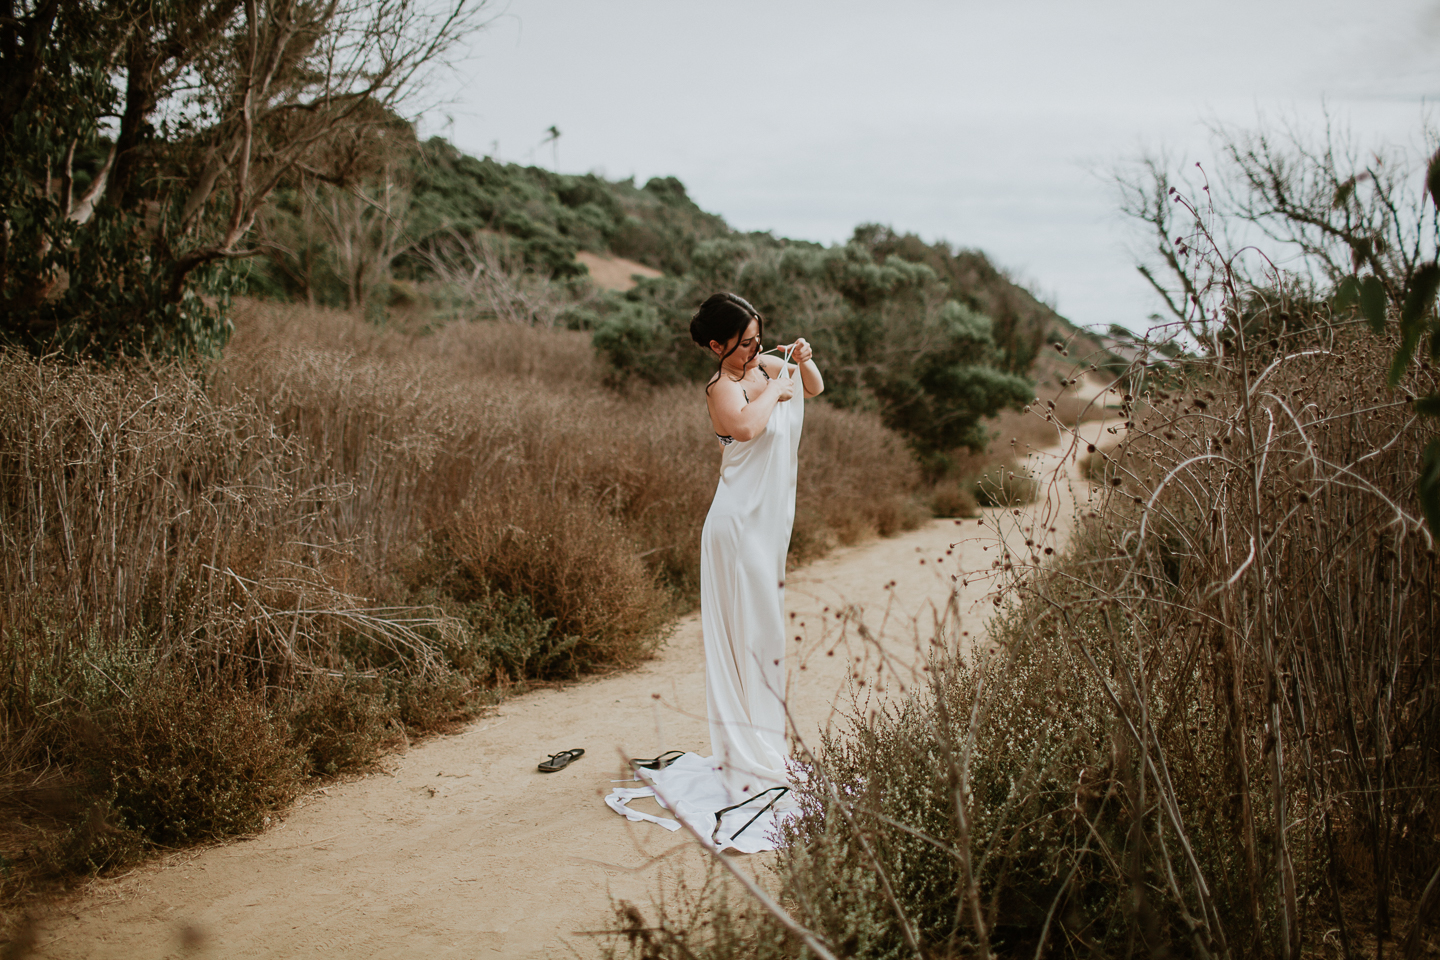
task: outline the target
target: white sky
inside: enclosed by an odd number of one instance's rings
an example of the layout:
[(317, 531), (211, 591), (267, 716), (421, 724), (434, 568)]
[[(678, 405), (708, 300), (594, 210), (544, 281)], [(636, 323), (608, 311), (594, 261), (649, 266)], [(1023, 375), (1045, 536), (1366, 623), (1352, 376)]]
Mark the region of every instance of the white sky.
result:
[(1209, 161), (1208, 121), (1253, 125), (1259, 115), (1316, 126), (1324, 106), (1365, 144), (1417, 142), (1426, 102), (1440, 97), (1440, 0), (1009, 0), (887, 0), (508, 0), (488, 28), (475, 36), (447, 107), (428, 113), (421, 132), (442, 134), (467, 152), (551, 167), (555, 159), (545, 129), (559, 127), (558, 169), (623, 177), (678, 176), (699, 205), (739, 228), (833, 244), (868, 220), (980, 250), (1036, 289), (1075, 323), (1142, 328), (1159, 303), (1133, 268), (1134, 229), (1120, 218), (1104, 171), (1147, 150), (1165, 149), (1179, 161)]

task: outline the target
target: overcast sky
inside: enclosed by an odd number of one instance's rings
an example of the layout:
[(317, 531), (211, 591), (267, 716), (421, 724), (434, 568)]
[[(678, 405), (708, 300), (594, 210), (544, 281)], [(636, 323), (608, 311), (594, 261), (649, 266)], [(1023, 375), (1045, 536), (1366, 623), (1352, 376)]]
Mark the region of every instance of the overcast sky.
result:
[[(984, 251), (1079, 324), (1142, 327), (1159, 305), (1133, 269), (1134, 230), (1119, 217), (1104, 171), (1147, 150), (1166, 150), (1178, 161), (1209, 161), (1209, 123), (1251, 125), (1260, 117), (1314, 127), (1326, 109), (1366, 144), (1416, 144), (1428, 103), (1440, 96), (1440, 3), (1435, 0), (1217, 0), (1182, 4), (1163, 0), (951, 0), (761, 0), (498, 0), (490, 27), (475, 36), (447, 105), (428, 113), (421, 132), (442, 134), (469, 152), (550, 167), (622, 178), (677, 175), (697, 202), (738, 228), (830, 243), (847, 240), (856, 224), (872, 221)], [(542, 143), (551, 124), (562, 132), (555, 151)]]

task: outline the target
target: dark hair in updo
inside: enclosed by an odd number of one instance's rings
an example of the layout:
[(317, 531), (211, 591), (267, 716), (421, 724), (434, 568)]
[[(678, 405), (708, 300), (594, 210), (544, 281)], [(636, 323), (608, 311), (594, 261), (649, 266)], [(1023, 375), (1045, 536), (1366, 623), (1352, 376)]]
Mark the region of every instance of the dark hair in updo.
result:
[(752, 319), (758, 322), (758, 335), (763, 336), (763, 318), (751, 304), (737, 295), (727, 292), (719, 292), (707, 298), (694, 315), (690, 324), (690, 332), (693, 340), (708, 351), (711, 340), (724, 344), (735, 337), (737, 342), (721, 356), (716, 375), (706, 389), (717, 381), (723, 369), (723, 363), (739, 346), (739, 339)]

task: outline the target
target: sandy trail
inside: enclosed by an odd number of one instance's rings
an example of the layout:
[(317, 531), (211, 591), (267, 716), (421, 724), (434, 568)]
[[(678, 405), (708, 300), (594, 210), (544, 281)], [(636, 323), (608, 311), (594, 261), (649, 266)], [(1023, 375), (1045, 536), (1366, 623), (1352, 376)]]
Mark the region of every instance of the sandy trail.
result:
[[(676, 747), (707, 753), (703, 654), (698, 615), (685, 618), (656, 659), (631, 672), (520, 696), (455, 735), (435, 739), (385, 760), (380, 773), (311, 792), (259, 837), (174, 854), (114, 879), (99, 880), (41, 920), (39, 957), (154, 958), (179, 954), (224, 957), (300, 957), (321, 954), (367, 957), (561, 957), (594, 955), (594, 943), (580, 932), (602, 929), (610, 916), (610, 898), (649, 901), (661, 869), (700, 874), (704, 854), (679, 835), (645, 823), (630, 824), (600, 800), (623, 770), (619, 756), (651, 756)], [(1054, 481), (1041, 501), (1020, 511), (989, 510), (981, 521), (938, 520), (899, 537), (842, 549), (790, 575), (786, 597), (800, 641), (791, 646), (789, 703), (797, 731), (809, 742), (853, 703), (851, 692), (892, 697), (910, 681), (923, 658), (914, 638), (929, 639), (934, 609), (944, 607), (955, 573), (990, 568), (1002, 533), (1013, 550), (1030, 538), (1059, 548), (1090, 494), (1073, 461), (1056, 448), (1032, 455), (1033, 469)], [(973, 581), (959, 593), (965, 644), (979, 641), (988, 610), (986, 583)], [(580, 746), (588, 753), (561, 773), (540, 775), (534, 765), (552, 751)], [(845, 630), (834, 613), (847, 605), (860, 613), (876, 642), (860, 640), (853, 619)], [(1084, 424), (1082, 443), (1098, 439), (1106, 425)], [(201, 944), (195, 952), (181, 949), (188, 928)]]

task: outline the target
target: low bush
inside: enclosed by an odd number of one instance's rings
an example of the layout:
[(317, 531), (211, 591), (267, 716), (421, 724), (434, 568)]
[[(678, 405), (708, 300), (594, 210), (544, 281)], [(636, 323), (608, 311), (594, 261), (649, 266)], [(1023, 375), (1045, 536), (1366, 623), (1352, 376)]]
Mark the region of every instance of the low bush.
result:
[(464, 674), (481, 678), (489, 685), (501, 688), (522, 678), (557, 674), (561, 669), (558, 661), (571, 659), (573, 647), (579, 642), (579, 635), (557, 635), (554, 619), (541, 619), (534, 611), (530, 599), (524, 595), (509, 597), (485, 585), (481, 598), (464, 605), (463, 616), (472, 629), (468, 635), (479, 642), (460, 645), (447, 651), (452, 663)]
[(930, 510), (934, 516), (942, 518), (961, 518), (977, 516), (980, 508), (980, 502), (969, 487), (961, 483), (938, 483), (931, 495)]
[(459, 511), (442, 541), (454, 570), (444, 586), (461, 603), (484, 599), (492, 591), (525, 598), (537, 617), (550, 622), (549, 645), (513, 662), (571, 677), (580, 670), (633, 664), (652, 653), (669, 610), (668, 599), (621, 522), (592, 501), (571, 496), (563, 491), (536, 490), (531, 484), (491, 487)]
[(820, 555), (836, 544), (849, 545), (874, 536), (888, 536), (917, 527), (932, 516), (919, 501), (920, 479), (914, 460), (898, 435), (883, 426), (873, 414), (841, 409), (812, 400), (806, 406), (797, 494), (797, 515), (791, 543), (791, 562), (802, 562)]
[[(24, 700), (12, 695), (11, 710), (25, 710), (37, 740), (26, 759), (62, 772), (62, 782), (51, 784), (51, 802), (60, 801), (60, 830), (30, 837), (30, 858), (12, 857), (22, 869), (6, 876), (7, 884), (22, 882), (33, 870), (71, 872), (125, 864), (153, 845), (174, 846), (260, 829), (264, 817), (296, 795), (306, 772), (306, 749), (293, 738), (290, 715), (247, 686), (246, 677), (180, 656), (158, 659), (153, 647), (137, 642), (109, 650), (94, 642), (70, 645), (64, 660), (44, 660), (17, 643), (13, 632), (5, 652), (29, 667)], [(22, 801), (27, 793), (13, 753), (7, 793)]]
[(377, 677), (360, 675), (350, 671), (339, 675), (323, 674), (295, 692), (290, 707), (291, 742), (304, 751), (307, 772), (329, 777), (365, 768), (374, 761), (387, 739), (393, 735), (392, 724), (398, 719), (395, 705), (385, 694), (383, 682)]
[(242, 678), (222, 675), (212, 678), (190, 676), (185, 668), (159, 664), (139, 675), (130, 691), (116, 690), (105, 706), (76, 720), (87, 727), (70, 741), (74, 762), (91, 773), (96, 794), (108, 798), (115, 828), (133, 831), (151, 843), (170, 847), (259, 829), (263, 817), (293, 797), (304, 772), (304, 754), (290, 741), (287, 717), (267, 704), (263, 694), (247, 691)]

